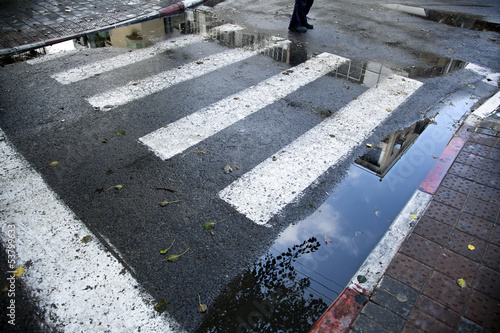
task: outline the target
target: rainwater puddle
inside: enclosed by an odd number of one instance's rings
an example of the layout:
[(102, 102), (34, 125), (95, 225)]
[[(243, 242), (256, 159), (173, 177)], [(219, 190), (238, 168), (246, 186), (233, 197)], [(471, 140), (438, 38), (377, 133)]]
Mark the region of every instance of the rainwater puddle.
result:
[(486, 21), (478, 16), (465, 15), (449, 12), (422, 8), (396, 4), (386, 4), (385, 7), (400, 11), (429, 20), (455, 27), (466, 28), (466, 29), (484, 31), (491, 31), (500, 32), (500, 24)]
[(373, 144), (372, 148), (352, 164), (343, 181), (332, 189), (324, 203), (309, 217), (286, 228), (279, 236), (264, 256), (238, 278), (232, 281), (226, 289), (217, 299), (210, 315), (200, 328), (199, 332), (307, 332), (343, 290), (434, 165), (461, 122), (472, 101), (467, 95), (442, 105), (435, 119), (424, 119), (388, 136), (378, 144)]
[[(179, 15), (152, 20), (86, 35), (76, 39), (40, 48), (8, 58), (0, 59), (0, 66), (16, 61), (30, 60), (36, 62), (45, 58), (51, 59), (63, 56), (82, 48), (118, 47), (127, 49), (131, 51), (150, 47), (162, 41), (184, 34), (196, 34), (204, 36), (207, 40), (231, 48), (243, 48), (253, 50), (261, 50), (262, 54), (270, 57), (277, 61), (294, 66), (306, 61), (316, 54), (302, 43), (291, 41), (281, 37), (257, 32), (250, 31), (233, 23), (221, 20), (208, 8), (201, 8)], [(391, 74), (396, 74), (411, 78), (429, 78), (449, 73), (464, 68), (468, 63), (455, 59), (442, 57), (429, 53), (421, 52), (418, 57), (426, 66), (393, 69), (387, 68), (376, 62), (364, 62), (352, 60), (339, 67), (329, 75), (345, 79), (357, 84), (372, 87)], [(213, 6), (223, 1), (213, 0), (206, 5)]]

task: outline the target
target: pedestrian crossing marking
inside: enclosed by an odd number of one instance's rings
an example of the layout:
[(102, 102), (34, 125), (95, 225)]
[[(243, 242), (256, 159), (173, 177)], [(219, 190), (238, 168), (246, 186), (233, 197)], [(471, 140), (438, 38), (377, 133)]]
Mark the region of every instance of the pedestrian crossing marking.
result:
[(254, 51), (238, 49), (234, 49), (223, 52), (183, 65), (180, 69), (169, 70), (141, 80), (128, 83), (127, 85), (93, 96), (88, 99), (89, 103), (96, 109), (107, 110), (148, 96), (177, 84), (190, 80), (215, 71), (227, 66), (257, 55), (259, 51)]
[(166, 160), (178, 154), (192, 146), (202, 141), (242, 119), (256, 112), (282, 98), (303, 86), (334, 70), (348, 59), (327, 53), (323, 53), (287, 71), (288, 75), (278, 74), (258, 84), (226, 98), (179, 120), (146, 135), (139, 140), (150, 148), (161, 159)]
[(203, 41), (203, 37), (199, 35), (187, 35), (163, 41), (151, 47), (121, 54), (110, 59), (106, 59), (96, 62), (74, 68), (51, 75), (52, 78), (65, 85), (76, 82), (107, 72), (120, 68), (145, 60), (155, 57), (162, 52), (186, 46)]
[(282, 211), (284, 207), (300, 197), (301, 193), (326, 171), (347, 156), (356, 147), (363, 143), (377, 126), (391, 114), (388, 110), (394, 110), (422, 85), (421, 82), (395, 75), (386, 79), (377, 86), (368, 90), (340, 110), (332, 116), (310, 130), (219, 192), (220, 197), (254, 222), (262, 225), (268, 223), (271, 218)]
[(95, 332), (96, 330), (114, 332), (181, 332), (177, 323), (167, 315), (160, 315), (153, 309), (155, 302), (153, 297), (137, 287), (138, 283), (123, 266), (94, 236), (90, 242), (82, 243), (82, 238), (92, 234), (83, 223), (57, 196), (25, 159), (18, 154), (0, 129), (0, 155), (2, 163), (0, 174), (0, 238), (5, 246), (9, 243), (11, 256), (15, 256), (15, 264), (9, 265), (9, 272), (20, 266), (27, 267), (23, 277), (23, 285), (29, 286), (30, 299), (34, 301), (40, 309), (46, 310), (47, 322), (52, 328), (63, 327), (66, 332)]

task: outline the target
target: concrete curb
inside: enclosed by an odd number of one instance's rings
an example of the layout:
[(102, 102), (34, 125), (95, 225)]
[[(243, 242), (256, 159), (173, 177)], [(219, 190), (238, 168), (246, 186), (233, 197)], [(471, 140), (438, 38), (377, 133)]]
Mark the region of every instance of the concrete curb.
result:
[(398, 252), (405, 239), (409, 236), (418, 220), (423, 214), (437, 189), (466, 142), (483, 119), (495, 111), (500, 106), (500, 92), (498, 92), (469, 115), (448, 144), (439, 158), (437, 163), (422, 182), (411, 198), (374, 249), (351, 280), (347, 287), (310, 330), (310, 333), (337, 332), (348, 332), (367, 301), (382, 278), (391, 261)]

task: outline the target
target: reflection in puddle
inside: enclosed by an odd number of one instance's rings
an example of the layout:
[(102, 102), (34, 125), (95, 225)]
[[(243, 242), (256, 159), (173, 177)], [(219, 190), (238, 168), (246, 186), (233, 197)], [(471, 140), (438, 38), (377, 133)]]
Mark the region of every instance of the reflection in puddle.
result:
[[(244, 48), (254, 50), (263, 50), (262, 54), (270, 57), (277, 61), (295, 66), (311, 58), (313, 54), (304, 43), (295, 42), (267, 34), (251, 32), (237, 25), (219, 20), (215, 14), (206, 7), (201, 7), (197, 9), (180, 15), (147, 21), (93, 34), (89, 34), (75, 40), (35, 50), (20, 56), (22, 60), (48, 54), (56, 55), (54, 53), (82, 47), (94, 48), (111, 46), (133, 50), (146, 48), (166, 39), (182, 34), (198, 34), (203, 36), (209, 41), (233, 48)], [(452, 72), (465, 67), (467, 63), (454, 59), (441, 57), (421, 51), (417, 57), (428, 65), (424, 67), (415, 67), (393, 70), (375, 62), (364, 62), (351, 60), (336, 69), (331, 75), (358, 84), (368, 87), (374, 86), (391, 74), (397, 74), (405, 77), (414, 78), (433, 77)]]
[(427, 78), (434, 77), (449, 73), (464, 68), (468, 63), (458, 60), (440, 57), (429, 53), (420, 52), (419, 59), (430, 65), (427, 67), (413, 67), (400, 70), (393, 70), (383, 66), (376, 62), (363, 62), (352, 60), (341, 66), (332, 74), (337, 77), (344, 78), (354, 83), (362, 84), (367, 87), (373, 87), (389, 76), (395, 74), (405, 77), (412, 78)]
[[(353, 164), (342, 182), (335, 185), (324, 202), (309, 216), (298, 223), (290, 225), (282, 231), (263, 258), (241, 276), (232, 281), (229, 287), (217, 298), (209, 316), (198, 332), (233, 332), (239, 329), (244, 332), (306, 332), (321, 315), (322, 311), (336, 299), (397, 216), (429, 171), (436, 163), (435, 156), (439, 156), (456, 130), (465, 109), (472, 102), (467, 94), (444, 105), (434, 120), (424, 119), (404, 129), (391, 134), (380, 144), (380, 155), (385, 155), (387, 160), (372, 158), (372, 163), (378, 167), (385, 165), (390, 167), (379, 171), (384, 175), (383, 179)], [(283, 321), (288, 321), (288, 325), (283, 327)]]
[(401, 11), (413, 15), (422, 17), (429, 20), (448, 25), (473, 30), (500, 32), (500, 24), (484, 21), (480, 17), (468, 15), (465, 15), (454, 13), (437, 10), (426, 9), (418, 7), (414, 7), (396, 4), (386, 4), (385, 7)]
[(312, 285), (311, 277), (302, 273), (297, 267), (296, 262), (305, 256), (312, 255), (322, 246), (316, 238), (310, 238), (277, 254), (269, 253), (234, 281), (219, 295), (214, 306), (214, 310), (197, 331), (202, 332), (289, 332), (291, 327), (296, 332), (307, 332), (318, 317), (325, 311), (329, 304), (308, 292)]
[(429, 120), (422, 120), (405, 129), (392, 133), (388, 136), (375, 147), (374, 147), (362, 156), (357, 159), (356, 163), (373, 172), (382, 179), (395, 164), (405, 153), (429, 124)]

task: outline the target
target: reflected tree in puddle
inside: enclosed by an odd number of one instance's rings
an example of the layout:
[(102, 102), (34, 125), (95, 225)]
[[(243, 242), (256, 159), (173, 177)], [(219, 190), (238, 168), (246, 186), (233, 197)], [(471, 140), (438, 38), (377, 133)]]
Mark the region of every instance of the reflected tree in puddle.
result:
[(295, 245), (279, 255), (268, 253), (264, 258), (233, 281), (221, 294), (217, 299), (214, 306), (208, 311), (212, 312), (198, 330), (200, 332), (288, 332), (292, 327), (295, 332), (308, 331), (314, 323), (326, 309), (328, 305), (322, 300), (314, 297), (306, 292), (311, 284), (310, 278), (301, 275), (294, 269), (294, 262), (303, 255), (316, 252), (320, 246), (320, 242), (313, 237), (300, 244)]

